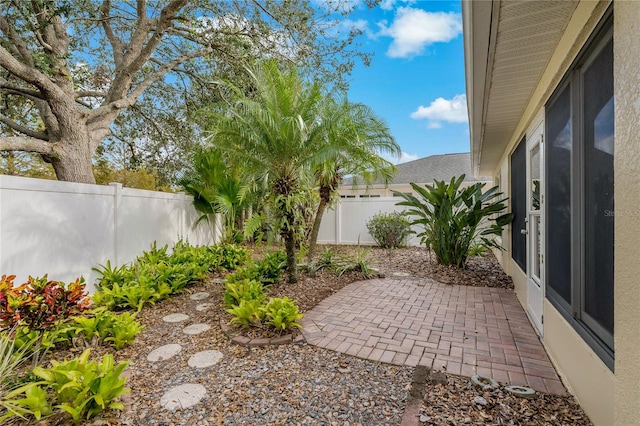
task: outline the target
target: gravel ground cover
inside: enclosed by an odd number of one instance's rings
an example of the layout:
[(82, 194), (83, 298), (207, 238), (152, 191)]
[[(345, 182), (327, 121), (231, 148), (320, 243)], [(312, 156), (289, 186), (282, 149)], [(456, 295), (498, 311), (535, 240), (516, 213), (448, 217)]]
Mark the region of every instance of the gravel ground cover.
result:
[[(296, 424), (333, 425), (400, 425), (412, 383), (413, 368), (394, 366), (360, 359), (311, 346), (303, 342), (279, 346), (249, 348), (231, 343), (220, 327), (220, 321), (230, 319), (221, 300), (224, 288), (219, 276), (191, 287), (187, 293), (144, 309), (138, 316), (146, 329), (131, 346), (114, 353), (116, 361), (131, 360), (128, 371), (131, 394), (125, 398), (126, 412), (111, 411), (87, 423), (93, 425), (282, 425)], [(423, 402), (413, 424), (455, 425), (460, 424), (590, 424), (574, 398), (544, 395), (532, 400), (516, 399), (499, 391), (487, 395), (468, 386), (468, 379), (449, 375), (446, 384), (425, 384)], [(395, 274), (408, 274), (414, 277), (431, 277), (442, 282), (471, 285), (489, 285), (509, 288), (513, 285), (492, 256), (471, 259), (467, 269), (460, 271), (435, 265), (423, 248), (387, 250), (372, 248), (367, 255), (381, 273), (391, 277)], [(302, 312), (307, 311), (329, 295), (361, 277), (358, 273), (348, 273), (338, 278), (328, 271), (320, 271), (314, 277), (302, 273), (299, 284), (276, 283), (268, 290), (271, 296), (287, 296), (298, 301)], [(161, 405), (161, 400), (169, 390), (184, 384), (201, 385), (206, 392), (198, 403), (188, 408), (168, 410)], [(223, 359), (205, 368), (194, 368), (189, 365), (190, 357), (202, 351), (220, 351)], [(150, 361), (146, 357), (154, 350), (166, 344), (179, 344), (182, 350), (170, 359)], [(200, 334), (188, 335), (182, 330), (195, 324), (206, 324), (211, 327)], [(177, 322), (166, 322), (162, 318), (171, 314), (186, 314), (190, 318)], [(78, 355), (82, 348), (54, 354), (57, 359)], [(341, 246), (331, 249), (344, 253), (354, 253), (357, 248)], [(253, 247), (255, 257), (261, 257), (270, 247)], [(67, 425), (66, 419), (53, 419), (42, 424)], [(203, 291), (210, 296), (194, 301), (190, 296)], [(112, 351), (104, 346), (93, 349), (96, 355)], [(486, 406), (473, 402), (477, 395), (484, 395)]]

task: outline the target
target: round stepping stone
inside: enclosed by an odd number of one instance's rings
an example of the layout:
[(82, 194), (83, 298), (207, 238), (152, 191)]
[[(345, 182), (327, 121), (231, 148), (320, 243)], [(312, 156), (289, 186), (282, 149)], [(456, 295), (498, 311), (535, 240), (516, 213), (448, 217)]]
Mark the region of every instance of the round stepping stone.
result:
[(199, 292), (201, 293), (196, 293), (190, 296), (190, 299), (193, 300), (203, 300), (209, 297), (209, 293), (205, 292)]
[(206, 351), (199, 352), (190, 357), (188, 361), (188, 366), (196, 368), (206, 368), (212, 366), (216, 364), (223, 358), (223, 354), (221, 352), (214, 350), (208, 350)]
[(200, 312), (205, 311), (214, 306), (213, 305), (212, 303), (204, 303), (202, 304), (198, 304), (195, 309)]
[(161, 397), (160, 404), (166, 409), (173, 411), (180, 409), (188, 408), (197, 404), (206, 394), (206, 390), (202, 385), (196, 384), (184, 384), (179, 386), (172, 388)]
[(156, 361), (166, 360), (171, 358), (180, 352), (183, 348), (178, 344), (168, 344), (158, 348), (154, 350), (148, 354), (147, 359), (152, 362), (158, 362)]
[(196, 335), (206, 331), (210, 329), (211, 327), (210, 325), (206, 324), (198, 323), (200, 324), (193, 324), (183, 329), (183, 333), (191, 335)]
[(189, 316), (185, 314), (179, 313), (174, 313), (176, 314), (172, 314), (162, 317), (163, 321), (170, 323), (175, 323), (184, 321), (189, 319)]

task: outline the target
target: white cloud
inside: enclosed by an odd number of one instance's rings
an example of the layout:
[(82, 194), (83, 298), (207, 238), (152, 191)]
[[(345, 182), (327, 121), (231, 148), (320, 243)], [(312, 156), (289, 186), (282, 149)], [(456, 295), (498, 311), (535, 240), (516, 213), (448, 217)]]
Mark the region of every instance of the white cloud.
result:
[(434, 129), (442, 127), (442, 122), (463, 123), (468, 122), (466, 94), (455, 95), (450, 101), (441, 97), (435, 100), (428, 106), (419, 106), (416, 111), (412, 112), (409, 116), (413, 119), (428, 119), (428, 128)]
[[(398, 1), (398, 0), (382, 0), (379, 5), (380, 8), (384, 10), (393, 10), (393, 9)], [(407, 4), (411, 4), (415, 3), (416, 0), (400, 0), (403, 3)]]
[(372, 33), (368, 26), (368, 22), (363, 19), (355, 20), (347, 19), (337, 21), (332, 21), (326, 30), (327, 34), (334, 37), (348, 37), (352, 30), (360, 31), (370, 37), (372, 37)]
[(381, 154), (381, 157), (390, 162), (397, 165), (398, 164), (404, 163), (416, 160), (419, 158), (418, 155), (414, 154), (410, 154), (403, 151), (402, 151), (400, 155), (400, 157), (386, 153)]
[(378, 23), (380, 30), (377, 35), (392, 37), (393, 40), (387, 51), (387, 56), (395, 58), (402, 58), (411, 57), (422, 54), (427, 46), (437, 42), (448, 42), (456, 38), (462, 31), (461, 15), (456, 13), (431, 12), (409, 7), (399, 7), (393, 22), (389, 26), (385, 20)]

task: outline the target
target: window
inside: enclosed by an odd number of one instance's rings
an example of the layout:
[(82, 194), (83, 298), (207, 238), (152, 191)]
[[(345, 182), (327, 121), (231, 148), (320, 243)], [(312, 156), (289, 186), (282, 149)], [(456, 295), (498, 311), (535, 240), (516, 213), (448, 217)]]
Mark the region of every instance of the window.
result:
[(349, 198), (356, 198), (356, 196), (354, 195), (341, 195), (340, 198), (344, 198), (342, 199)]
[(523, 138), (514, 151), (511, 156), (511, 192), (510, 196), (511, 202), (511, 211), (514, 215), (511, 231), (512, 258), (526, 274), (527, 271), (526, 252), (526, 235), (520, 231), (526, 228), (526, 218), (527, 214), (526, 209), (527, 204), (526, 195), (526, 140)]
[(379, 195), (374, 194), (363, 194), (365, 195), (360, 195), (360, 198), (379, 198), (382, 197), (378, 194)]
[(547, 189), (546, 217), (547, 271), (547, 297), (564, 315), (609, 367), (613, 369), (614, 348), (613, 343), (613, 323), (614, 200), (613, 190), (614, 184), (613, 164), (614, 144), (613, 53), (612, 20), (609, 16), (574, 64), (546, 107), (546, 131), (548, 146), (546, 151)]

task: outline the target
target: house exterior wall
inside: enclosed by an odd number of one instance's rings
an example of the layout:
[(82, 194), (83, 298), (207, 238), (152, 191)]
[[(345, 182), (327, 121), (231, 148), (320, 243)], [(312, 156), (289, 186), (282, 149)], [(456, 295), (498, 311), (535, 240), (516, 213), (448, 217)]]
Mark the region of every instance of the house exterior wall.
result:
[(640, 333), (638, 329), (640, 322), (640, 288), (639, 284), (640, 266), (638, 259), (638, 242), (640, 238), (640, 81), (637, 74), (640, 67), (640, 58), (637, 53), (640, 49), (640, 2), (616, 1), (614, 5), (614, 52), (615, 146), (614, 166), (616, 214), (615, 218), (614, 303), (615, 338), (616, 357), (615, 362), (616, 382), (615, 405), (615, 424), (620, 425), (640, 425)]
[[(564, 382), (596, 425), (621, 425), (640, 424), (640, 392), (637, 385), (640, 381), (640, 333), (636, 330), (640, 320), (640, 292), (637, 285), (637, 278), (640, 274), (640, 264), (637, 260), (637, 243), (640, 239), (640, 147), (637, 136), (640, 132), (640, 102), (640, 81), (637, 77), (637, 71), (640, 67), (640, 58), (628, 52), (637, 52), (640, 48), (639, 34), (640, 2), (615, 2), (614, 16), (615, 130), (615, 193), (616, 211), (637, 212), (637, 217), (630, 213), (620, 218), (616, 214), (615, 260), (615, 375), (548, 300), (544, 301), (544, 325), (542, 341)], [(610, 2), (582, 1), (578, 6), (533, 93), (509, 142), (493, 172), (493, 176), (500, 176), (501, 189), (508, 194), (510, 182), (510, 155), (525, 134), (535, 126), (537, 118), (541, 116), (544, 106), (604, 14)], [(517, 295), (523, 306), (527, 306), (527, 276), (511, 258), (511, 232), (519, 232), (510, 228), (503, 235), (503, 244), (507, 250), (498, 258), (506, 271), (513, 278)]]

